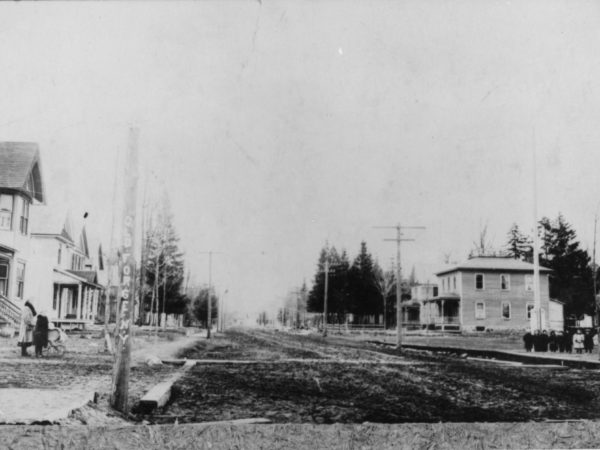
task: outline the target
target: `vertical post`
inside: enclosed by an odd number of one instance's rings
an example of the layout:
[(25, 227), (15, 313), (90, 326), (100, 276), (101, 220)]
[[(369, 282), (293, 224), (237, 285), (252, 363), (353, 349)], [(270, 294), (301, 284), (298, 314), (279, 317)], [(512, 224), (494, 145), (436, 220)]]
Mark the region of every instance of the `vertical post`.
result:
[(211, 339), (212, 313), (211, 301), (212, 285), (211, 275), (212, 271), (212, 251), (209, 251), (209, 284), (208, 288), (207, 311), (207, 339)]
[(537, 172), (536, 159), (535, 134), (533, 137), (533, 228), (533, 280), (535, 320), (534, 330), (542, 330), (542, 321), (541, 300), (540, 289), (539, 266), (539, 240), (537, 222)]
[(137, 180), (137, 153), (138, 129), (131, 129), (126, 169), (125, 194), (122, 229), (122, 249), (121, 253), (122, 261), (120, 277), (121, 302), (119, 328), (116, 337), (116, 354), (113, 375), (111, 402), (112, 407), (124, 413), (128, 412), (128, 395), (132, 330), (132, 312), (135, 299), (135, 248)]
[[(600, 299), (597, 293), (597, 277), (596, 254), (596, 244), (598, 213), (598, 206), (597, 208), (594, 223), (594, 231), (593, 254), (593, 265), (592, 263), (593, 271), (593, 277), (592, 275), (593, 283), (593, 288), (594, 298), (596, 309), (596, 323), (598, 336), (600, 336)], [(600, 349), (599, 351), (599, 359), (600, 357)]]
[(401, 226), (399, 223), (396, 228), (397, 228), (397, 270), (396, 293), (397, 298), (396, 301), (396, 305), (397, 309), (396, 313), (397, 323), (397, 335), (396, 344), (397, 348), (401, 348), (402, 344), (402, 333), (401, 300), (401, 239)]
[(327, 337), (327, 312), (328, 290), (328, 283), (329, 265), (329, 261), (328, 256), (325, 262), (325, 270), (324, 293), (324, 298), (323, 321), (323, 337)]
[(82, 292), (84, 288), (83, 283), (79, 283), (77, 287), (77, 300), (76, 315), (76, 319), (79, 320), (82, 318), (82, 312), (83, 310), (82, 305), (83, 297)]

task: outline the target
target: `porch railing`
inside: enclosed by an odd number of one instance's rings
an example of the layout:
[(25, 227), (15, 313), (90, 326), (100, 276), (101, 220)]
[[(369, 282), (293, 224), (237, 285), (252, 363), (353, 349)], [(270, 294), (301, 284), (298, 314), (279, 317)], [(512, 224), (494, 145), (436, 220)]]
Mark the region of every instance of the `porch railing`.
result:
[(445, 316), (443, 317), (437, 317), (435, 320), (436, 325), (447, 324), (459, 324), (460, 322), (460, 317), (458, 316)]
[(6, 297), (0, 294), (0, 321), (9, 322), (16, 324), (20, 323), (21, 308)]

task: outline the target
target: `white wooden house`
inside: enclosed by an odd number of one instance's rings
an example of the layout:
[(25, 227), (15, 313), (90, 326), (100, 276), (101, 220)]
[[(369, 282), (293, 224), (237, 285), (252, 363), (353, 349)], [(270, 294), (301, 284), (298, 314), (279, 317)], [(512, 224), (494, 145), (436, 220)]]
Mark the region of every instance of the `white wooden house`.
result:
[(85, 227), (76, 228), (69, 214), (58, 220), (59, 214), (52, 208), (41, 206), (32, 208), (33, 229), (32, 234), (32, 273), (35, 278), (35, 284), (32, 289), (36, 307), (47, 314), (51, 322), (63, 328), (84, 328), (95, 321), (97, 314), (99, 301), (103, 288), (98, 279), (98, 271), (102, 269), (102, 256), (90, 251)]
[(32, 278), (30, 273), (31, 259), (31, 231), (29, 214), (31, 205), (43, 203), (45, 198), (38, 145), (34, 143), (18, 142), (0, 142), (0, 322), (16, 324), (19, 320), (20, 312), (25, 300), (30, 294)]

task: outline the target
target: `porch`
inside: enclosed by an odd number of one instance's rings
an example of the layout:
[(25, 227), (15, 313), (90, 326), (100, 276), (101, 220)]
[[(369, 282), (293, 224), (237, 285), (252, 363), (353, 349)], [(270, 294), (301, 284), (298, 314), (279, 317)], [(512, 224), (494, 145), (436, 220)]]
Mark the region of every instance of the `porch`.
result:
[(52, 312), (49, 316), (49, 320), (56, 326), (68, 329), (78, 328), (83, 329), (94, 322), (97, 314), (99, 297), (102, 287), (95, 282), (95, 272), (84, 272), (64, 271), (55, 269), (53, 284), (53, 291)]
[(445, 331), (461, 331), (460, 304), (460, 297), (452, 295), (450, 296), (443, 296), (426, 299), (423, 303), (421, 314), (421, 321), (424, 326), (429, 329)]

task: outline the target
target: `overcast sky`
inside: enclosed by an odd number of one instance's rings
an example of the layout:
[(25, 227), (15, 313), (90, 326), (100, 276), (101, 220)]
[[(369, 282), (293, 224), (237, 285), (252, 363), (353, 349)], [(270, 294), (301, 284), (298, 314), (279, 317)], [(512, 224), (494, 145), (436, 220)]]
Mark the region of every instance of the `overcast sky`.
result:
[(155, 188), (164, 185), (171, 199), (175, 222), (192, 276), (198, 283), (208, 282), (207, 255), (200, 252), (214, 250), (213, 279), (218, 291), (229, 290), (228, 301), (243, 310), (281, 299), (289, 289), (312, 280), (319, 251), (326, 241), (356, 256), (362, 239), (385, 267), (395, 253), (394, 243), (382, 241), (395, 235), (372, 226), (401, 224), (426, 226), (426, 230), (406, 233), (416, 240), (403, 245), (403, 268), (415, 267), (421, 282), (428, 280), (448, 252), (457, 262), (466, 258), (484, 224), (494, 245), (500, 248), (513, 221), (529, 232), (533, 222), (533, 151), (537, 153), (539, 215), (554, 217), (562, 211), (591, 253), (594, 217), (600, 200), (600, 51), (600, 4), (590, 1), (285, 1), (132, 2), (2, 3), (0, 16), (0, 139), (39, 142), (49, 206), (60, 205), (91, 212), (88, 220), (106, 241), (110, 226), (113, 174), (118, 154), (126, 148), (128, 127), (139, 127), (141, 170)]

